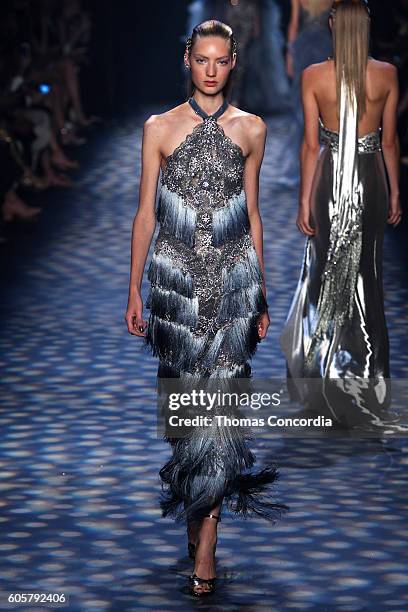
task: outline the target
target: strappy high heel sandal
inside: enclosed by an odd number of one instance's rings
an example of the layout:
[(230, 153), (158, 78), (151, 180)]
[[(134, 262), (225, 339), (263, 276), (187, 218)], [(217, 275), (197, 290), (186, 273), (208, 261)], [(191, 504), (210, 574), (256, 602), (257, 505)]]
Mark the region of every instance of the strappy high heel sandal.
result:
[[(196, 597), (201, 597), (211, 595), (215, 590), (216, 581), (216, 577), (207, 579), (201, 578), (196, 574), (194, 573), (189, 577), (190, 593)], [(221, 522), (221, 516), (213, 514), (209, 514), (204, 517), (214, 518), (217, 522)], [(189, 553), (190, 551), (190, 544), (194, 549), (194, 559), (195, 557), (196, 545), (189, 543)], [(202, 590), (197, 591), (195, 587), (200, 587), (205, 586), (206, 588)], [(214, 545), (214, 550), (213, 554), (215, 555), (216, 545)]]

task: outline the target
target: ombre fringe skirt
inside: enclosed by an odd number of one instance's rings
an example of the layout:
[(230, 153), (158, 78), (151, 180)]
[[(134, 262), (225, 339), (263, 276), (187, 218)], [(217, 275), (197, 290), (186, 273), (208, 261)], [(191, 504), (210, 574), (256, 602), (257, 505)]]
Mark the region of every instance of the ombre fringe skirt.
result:
[[(221, 273), (217, 279), (207, 277), (205, 272), (201, 275), (190, 275), (180, 271), (174, 261), (156, 247), (149, 269), (148, 275), (151, 285), (146, 305), (151, 311), (144, 346), (159, 358), (158, 377), (158, 397), (168, 378), (189, 388), (206, 380), (218, 385), (220, 390), (228, 391), (234, 380), (250, 381), (251, 375), (250, 359), (256, 350), (258, 342), (257, 322), (266, 305), (261, 286), (261, 273), (255, 249), (248, 234), (244, 239), (247, 245), (245, 253), (227, 273)], [(221, 503), (234, 515), (246, 517), (254, 514), (274, 522), (289, 508), (274, 499), (273, 486), (280, 476), (276, 466), (269, 465), (256, 472), (250, 471), (256, 459), (248, 444), (252, 436), (250, 431), (239, 426), (222, 423), (214, 419), (211, 426), (196, 426), (182, 437), (163, 436), (171, 444), (172, 456), (160, 471), (162, 486), (161, 508), (164, 516), (171, 516), (177, 520), (198, 521)], [(214, 406), (212, 414), (225, 414), (225, 407)], [(206, 293), (206, 289), (214, 288), (214, 295)]]

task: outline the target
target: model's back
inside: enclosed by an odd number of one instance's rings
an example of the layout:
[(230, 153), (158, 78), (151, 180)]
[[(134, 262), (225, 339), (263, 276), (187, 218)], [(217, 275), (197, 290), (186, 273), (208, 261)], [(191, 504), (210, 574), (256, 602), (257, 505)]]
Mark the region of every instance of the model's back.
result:
[(327, 24), (327, 12), (330, 10), (332, 2), (331, 0), (299, 0), (300, 16), (301, 21), (311, 21), (315, 20), (318, 21), (321, 19), (325, 19)]
[[(392, 86), (395, 68), (390, 64), (369, 58), (366, 73), (366, 111), (359, 121), (357, 133), (361, 136), (378, 130), (382, 123), (383, 114), (386, 102)], [(334, 60), (329, 60), (310, 68), (314, 73), (314, 93), (318, 104), (320, 116), (326, 128), (333, 131), (339, 131), (339, 120), (337, 110), (336, 75)]]
[[(398, 87), (395, 67), (374, 60), (369, 57), (370, 13), (366, 0), (334, 0), (330, 20), (333, 36), (333, 59), (312, 65), (303, 72), (302, 93), (305, 127), (301, 155), (301, 181), (297, 226), (307, 237), (298, 284), (280, 340), (286, 359), (291, 399), (300, 400), (309, 410), (335, 418), (341, 427), (383, 431), (394, 426), (387, 422), (386, 412), (391, 398), (388, 331), (385, 318), (382, 279), (382, 255), (386, 222), (396, 225), (401, 219), (398, 190), (398, 145), (395, 126)], [(328, 130), (319, 130), (319, 116)], [(377, 130), (382, 125), (381, 140)]]

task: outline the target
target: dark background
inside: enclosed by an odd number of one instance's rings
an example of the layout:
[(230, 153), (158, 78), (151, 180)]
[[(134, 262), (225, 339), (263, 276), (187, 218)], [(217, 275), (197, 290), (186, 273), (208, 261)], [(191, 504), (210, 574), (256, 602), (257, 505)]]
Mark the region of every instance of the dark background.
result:
[[(135, 111), (150, 103), (173, 103), (185, 99), (182, 66), (184, 46), (183, 42), (186, 35), (187, 0), (139, 2), (128, 0), (89, 0), (83, 4), (93, 12), (93, 33), (90, 66), (83, 69), (81, 81), (85, 104), (94, 112), (104, 115), (116, 115)], [(372, 52), (375, 57), (399, 63), (398, 49), (392, 49), (395, 38), (394, 15), (400, 0), (370, 0), (372, 19)], [(278, 0), (282, 10), (282, 30), (286, 32), (290, 11), (290, 0)], [(406, 75), (400, 75), (404, 80)]]
[(81, 81), (85, 104), (99, 115), (114, 115), (137, 111), (147, 103), (156, 102), (174, 102), (184, 95), (182, 65), (184, 47), (181, 38), (185, 33), (186, 13), (188, 4), (186, 0), (150, 2), (101, 0), (84, 3), (93, 12), (93, 34), (90, 67), (84, 70)]

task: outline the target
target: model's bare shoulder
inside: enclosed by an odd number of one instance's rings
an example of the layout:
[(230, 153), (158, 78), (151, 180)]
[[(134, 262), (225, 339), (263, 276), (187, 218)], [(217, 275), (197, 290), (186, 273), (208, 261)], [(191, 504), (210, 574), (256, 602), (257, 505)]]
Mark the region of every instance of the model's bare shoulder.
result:
[(385, 61), (377, 60), (371, 57), (368, 62), (368, 68), (373, 71), (381, 72), (388, 75), (392, 74), (397, 73), (397, 69), (395, 65)]
[(163, 130), (166, 126), (169, 120), (168, 115), (168, 111), (161, 114), (154, 114), (149, 116), (144, 123), (144, 130), (147, 132), (154, 133), (154, 132)]
[(267, 126), (263, 119), (259, 116), (254, 114), (250, 114), (246, 119), (248, 136), (252, 146), (250, 147), (253, 148), (260, 147), (260, 151), (265, 143), (267, 135)]
[(267, 131), (267, 126), (264, 120), (260, 116), (253, 114), (248, 114), (248, 116), (246, 120), (247, 122), (248, 128), (250, 131), (259, 135), (260, 134)]
[(148, 117), (145, 121), (143, 127), (143, 133), (144, 139), (152, 139), (156, 140), (158, 136), (162, 131), (165, 124), (165, 120), (164, 120), (162, 115), (153, 114)]
[(185, 112), (186, 105), (183, 103), (175, 107), (170, 109), (162, 113), (158, 114), (153, 114), (145, 121), (144, 126), (149, 130), (153, 132), (156, 131), (164, 131), (173, 127), (175, 122), (176, 123), (182, 119)]
[(398, 87), (398, 72), (396, 66), (388, 62), (381, 61), (370, 58), (368, 65), (368, 75), (372, 83), (379, 87), (381, 92), (385, 95), (392, 91), (394, 89)]
[(183, 118), (183, 114), (185, 111), (185, 105), (182, 104), (159, 114), (153, 114), (148, 117), (144, 123), (143, 130), (143, 139), (156, 144), (157, 148), (162, 149), (162, 144), (167, 141), (168, 135), (172, 133), (177, 126), (177, 125)]
[(240, 130), (243, 135), (243, 140), (246, 141), (247, 145), (248, 154), (256, 150), (262, 150), (263, 146), (264, 146), (267, 134), (267, 125), (261, 117), (257, 115), (243, 111), (240, 111), (240, 115), (238, 120), (240, 123)]
[(145, 132), (149, 132), (153, 131), (158, 128), (157, 127), (159, 122), (159, 115), (150, 115), (144, 122), (143, 127)]
[(302, 72), (302, 80), (304, 85), (310, 85), (317, 84), (326, 79), (333, 69), (332, 62), (328, 61), (312, 64), (306, 67)]
[(163, 135), (163, 128), (164, 124), (163, 120), (162, 115), (154, 115), (149, 116), (145, 121), (143, 125), (143, 147), (151, 154), (155, 151), (160, 151)]
[(267, 132), (267, 127), (264, 121), (260, 116), (244, 111), (237, 109), (237, 116), (236, 120), (239, 125), (241, 130), (250, 137), (258, 137), (258, 138)]

